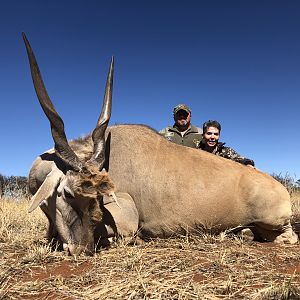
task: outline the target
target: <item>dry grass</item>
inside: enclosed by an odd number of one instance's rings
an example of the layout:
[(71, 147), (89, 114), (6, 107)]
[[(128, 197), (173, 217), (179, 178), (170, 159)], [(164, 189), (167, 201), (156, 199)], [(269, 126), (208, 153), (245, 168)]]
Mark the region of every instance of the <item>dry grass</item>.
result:
[(300, 191), (295, 192), (295, 191), (291, 193), (292, 205), (293, 217), (292, 221), (294, 228), (297, 232), (300, 232)]
[[(68, 257), (62, 252), (52, 251), (43, 237), (46, 231), (46, 219), (39, 209), (30, 214), (27, 213), (28, 204), (26, 200), (17, 202), (5, 200), (0, 200), (0, 299), (193, 299), (300, 299), (300, 244), (279, 246), (269, 243), (246, 242), (237, 237), (231, 237), (224, 234), (217, 236), (208, 235), (188, 236), (166, 240), (157, 239), (140, 246), (128, 246), (120, 243), (107, 250), (96, 253), (94, 257)], [(300, 221), (300, 194), (294, 193), (292, 197), (294, 214), (293, 222), (296, 229)]]

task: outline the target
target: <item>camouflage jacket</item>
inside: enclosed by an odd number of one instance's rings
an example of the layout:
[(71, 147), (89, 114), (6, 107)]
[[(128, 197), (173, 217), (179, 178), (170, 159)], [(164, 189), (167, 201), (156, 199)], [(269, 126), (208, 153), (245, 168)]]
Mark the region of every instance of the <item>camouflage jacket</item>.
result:
[(177, 144), (178, 144), (194, 148), (199, 148), (201, 140), (202, 140), (202, 129), (192, 125), (191, 124), (188, 130), (187, 130), (183, 136), (182, 136), (180, 131), (178, 129), (174, 123), (173, 127), (169, 126), (159, 131), (159, 133), (163, 136), (168, 140)]
[[(223, 143), (219, 142), (216, 147), (212, 153), (218, 156), (224, 157), (225, 158), (230, 159), (239, 163), (246, 165), (250, 165), (254, 166), (255, 164), (253, 160), (246, 158), (237, 153), (235, 150), (229, 147), (224, 147), (225, 143)], [(204, 150), (203, 149), (203, 144), (200, 144), (200, 149)]]

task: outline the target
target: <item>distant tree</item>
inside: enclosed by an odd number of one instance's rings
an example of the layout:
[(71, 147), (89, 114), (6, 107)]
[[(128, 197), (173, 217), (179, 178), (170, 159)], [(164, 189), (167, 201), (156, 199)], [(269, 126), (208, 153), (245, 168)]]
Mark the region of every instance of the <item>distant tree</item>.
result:
[(3, 194), (4, 182), (4, 177), (1, 173), (0, 176), (0, 198), (1, 198)]
[(28, 181), (27, 177), (21, 176), (5, 176), (1, 174), (0, 175), (0, 198), (4, 197), (7, 198), (19, 199), (20, 198), (27, 197), (28, 195), (28, 191), (27, 187)]
[(291, 194), (296, 191), (299, 190), (300, 186), (300, 179), (296, 181), (295, 180), (291, 175), (287, 173), (284, 175), (280, 174), (282, 173), (276, 174), (274, 173), (270, 175), (278, 181), (287, 188), (288, 192)]

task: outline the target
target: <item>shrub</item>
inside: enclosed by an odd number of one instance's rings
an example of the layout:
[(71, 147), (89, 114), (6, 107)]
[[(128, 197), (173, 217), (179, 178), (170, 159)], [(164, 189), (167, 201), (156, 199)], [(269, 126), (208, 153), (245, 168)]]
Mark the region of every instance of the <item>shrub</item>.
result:
[(21, 198), (28, 197), (28, 191), (27, 184), (28, 186), (28, 181), (27, 177), (23, 176), (5, 176), (1, 174), (0, 175), (0, 198), (17, 199), (17, 200)]
[(300, 179), (297, 180), (288, 173), (287, 173), (284, 175), (280, 174), (282, 173), (277, 174), (273, 173), (271, 176), (285, 186), (290, 194), (292, 194), (295, 192), (299, 192), (300, 190)]

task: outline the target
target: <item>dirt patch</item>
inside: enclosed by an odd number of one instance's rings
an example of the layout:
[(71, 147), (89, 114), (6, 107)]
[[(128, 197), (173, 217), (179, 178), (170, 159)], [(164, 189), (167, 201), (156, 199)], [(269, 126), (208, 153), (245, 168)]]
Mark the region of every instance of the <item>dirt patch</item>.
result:
[(295, 263), (294, 265), (290, 265), (286, 266), (283, 270), (281, 270), (282, 273), (290, 275), (295, 275), (296, 273), (296, 275), (300, 274), (300, 263)]
[(38, 266), (34, 266), (30, 268), (29, 272), (26, 272), (19, 280), (24, 282), (33, 281), (43, 281), (48, 279), (61, 277), (63, 278), (67, 278), (72, 276), (83, 275), (92, 268), (91, 262), (83, 262), (78, 264), (74, 264), (74, 262), (67, 261), (63, 261), (52, 265)]

